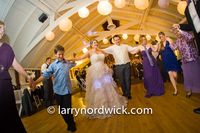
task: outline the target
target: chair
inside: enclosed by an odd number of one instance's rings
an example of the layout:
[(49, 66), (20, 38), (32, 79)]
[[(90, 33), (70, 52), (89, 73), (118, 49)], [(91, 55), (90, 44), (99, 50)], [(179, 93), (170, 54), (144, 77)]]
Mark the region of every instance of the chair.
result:
[(41, 102), (41, 101), (38, 95), (33, 95), (33, 97), (36, 107), (38, 108), (42, 105)]
[(84, 79), (82, 78), (80, 78), (80, 81), (82, 82), (78, 82), (78, 83), (82, 90), (86, 90), (86, 84)]
[(22, 108), (22, 102), (23, 90), (19, 89), (21, 90), (14, 90), (15, 99), (16, 103), (16, 106), (19, 106), (18, 109), (19, 116), (21, 116)]

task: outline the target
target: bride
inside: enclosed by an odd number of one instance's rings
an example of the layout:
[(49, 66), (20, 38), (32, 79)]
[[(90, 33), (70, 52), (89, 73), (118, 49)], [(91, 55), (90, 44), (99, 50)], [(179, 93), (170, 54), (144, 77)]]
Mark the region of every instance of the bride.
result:
[[(114, 109), (121, 108), (127, 105), (127, 99), (124, 97), (118, 94), (117, 90), (117, 86), (112, 77), (112, 71), (104, 62), (105, 57), (105, 53), (98, 48), (98, 44), (96, 39), (91, 42), (92, 49), (87, 52), (83, 56), (72, 59), (74, 61), (81, 60), (86, 58), (90, 58), (91, 65), (88, 69), (87, 75), (86, 78), (86, 93), (85, 97), (86, 105), (86, 109), (89, 108), (95, 109), (102, 108), (107, 109), (116, 108)], [(108, 114), (105, 113), (105, 111), (100, 113), (95, 112), (91, 114), (91, 113), (86, 115), (90, 118), (105, 118), (111, 116), (112, 113)]]

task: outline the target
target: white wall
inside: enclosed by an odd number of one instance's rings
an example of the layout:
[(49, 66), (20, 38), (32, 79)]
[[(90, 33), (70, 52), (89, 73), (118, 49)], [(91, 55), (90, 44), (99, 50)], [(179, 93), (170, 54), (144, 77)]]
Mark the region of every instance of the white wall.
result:
[[(38, 17), (44, 12), (27, 1), (25, 0), (15, 0), (11, 8), (10, 6), (9, 10), (6, 15), (4, 13), (5, 18), (4, 21), (6, 24), (6, 33), (9, 37), (10, 41), (10, 44), (13, 48), (16, 55), (16, 58), (19, 60), (24, 54), (25, 49), (27, 48), (29, 44), (37, 35), (36, 33), (42, 28), (43, 25), (44, 24), (38, 21)], [(6, 8), (6, 5), (8, 5), (8, 2), (5, 0), (1, 0), (1, 2), (2, 6)]]

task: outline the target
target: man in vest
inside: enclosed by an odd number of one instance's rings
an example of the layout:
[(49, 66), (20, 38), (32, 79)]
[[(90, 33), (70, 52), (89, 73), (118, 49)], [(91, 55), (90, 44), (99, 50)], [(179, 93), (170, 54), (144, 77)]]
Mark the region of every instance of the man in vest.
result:
[[(46, 107), (48, 107), (52, 105), (53, 105), (53, 98), (54, 100), (53, 95), (53, 87), (52, 78), (47, 79), (43, 80), (44, 92), (44, 103)], [(51, 62), (51, 58), (49, 56), (47, 59), (46, 57), (46, 61), (43, 65), (42, 63), (41, 70), (42, 73), (47, 70)]]

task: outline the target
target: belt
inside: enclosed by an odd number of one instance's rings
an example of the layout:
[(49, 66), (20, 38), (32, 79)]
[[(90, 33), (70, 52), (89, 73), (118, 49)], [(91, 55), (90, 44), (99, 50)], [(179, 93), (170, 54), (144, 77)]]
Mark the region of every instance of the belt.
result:
[(131, 63), (129, 62), (125, 64), (114, 65), (117, 66), (121, 66), (126, 65)]

